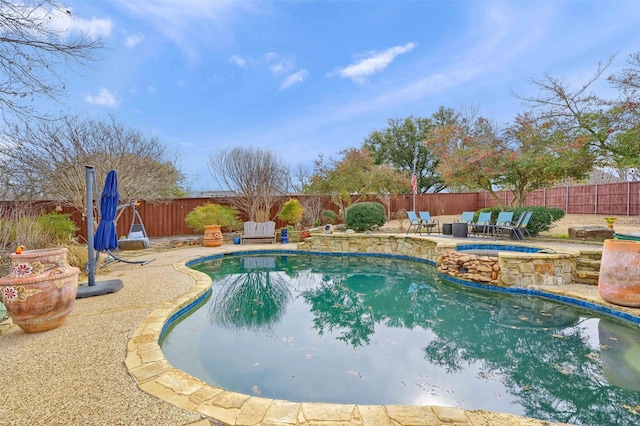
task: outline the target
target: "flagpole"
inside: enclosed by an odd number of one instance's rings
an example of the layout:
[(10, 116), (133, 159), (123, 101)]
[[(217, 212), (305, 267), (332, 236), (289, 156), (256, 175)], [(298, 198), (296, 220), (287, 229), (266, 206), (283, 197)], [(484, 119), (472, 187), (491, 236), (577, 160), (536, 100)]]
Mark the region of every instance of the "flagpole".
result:
[[(417, 187), (417, 183), (416, 168), (417, 162), (418, 148), (418, 144), (416, 143), (414, 151), (413, 165), (413, 169), (412, 182), (414, 177), (415, 177), (416, 181), (416, 189)], [(413, 190), (413, 206), (413, 211), (416, 212), (416, 198), (417, 190)], [(412, 184), (412, 189), (413, 189), (413, 185)]]

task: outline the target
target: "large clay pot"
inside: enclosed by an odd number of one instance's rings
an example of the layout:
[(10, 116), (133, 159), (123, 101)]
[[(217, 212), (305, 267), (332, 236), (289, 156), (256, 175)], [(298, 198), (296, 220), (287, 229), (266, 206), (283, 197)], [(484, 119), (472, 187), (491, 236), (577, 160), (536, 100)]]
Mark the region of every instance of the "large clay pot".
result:
[(215, 225), (206, 225), (204, 234), (203, 241), (204, 246), (209, 247), (216, 247), (221, 246), (223, 242), (223, 238), (221, 230), (221, 225), (213, 224)]
[(609, 239), (604, 241), (598, 284), (599, 294), (605, 301), (623, 306), (634, 307), (640, 307), (640, 242), (633, 241)]
[(22, 330), (28, 333), (42, 332), (58, 327), (63, 324), (73, 307), (76, 298), (79, 269), (68, 265), (66, 258), (67, 248), (54, 248), (50, 249), (28, 250), (19, 254), (10, 254), (12, 266), (10, 274), (0, 279), (0, 295), (9, 315)]

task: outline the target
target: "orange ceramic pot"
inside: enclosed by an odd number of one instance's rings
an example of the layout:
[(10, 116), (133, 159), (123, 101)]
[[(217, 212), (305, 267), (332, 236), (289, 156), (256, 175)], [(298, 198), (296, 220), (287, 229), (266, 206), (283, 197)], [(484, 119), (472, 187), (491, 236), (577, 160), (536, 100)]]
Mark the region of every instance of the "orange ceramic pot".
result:
[(609, 239), (604, 241), (598, 284), (599, 294), (605, 301), (623, 306), (634, 307), (640, 307), (640, 242), (624, 240)]
[(79, 269), (68, 265), (66, 259), (67, 248), (51, 249), (28, 250), (18, 254), (10, 254), (11, 262), (11, 271), (9, 275), (0, 279), (0, 295), (9, 315), (15, 324), (28, 333), (42, 332), (58, 327), (63, 324), (72, 309), (76, 298)]
[(204, 234), (203, 241), (204, 246), (209, 247), (216, 247), (221, 246), (223, 242), (223, 238), (221, 230), (221, 225), (206, 225)]

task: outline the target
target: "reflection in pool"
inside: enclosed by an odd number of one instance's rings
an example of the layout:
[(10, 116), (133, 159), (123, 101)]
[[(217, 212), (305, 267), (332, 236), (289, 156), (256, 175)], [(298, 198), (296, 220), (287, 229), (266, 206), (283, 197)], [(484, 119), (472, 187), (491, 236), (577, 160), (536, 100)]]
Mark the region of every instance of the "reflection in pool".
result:
[(467, 288), (439, 279), (433, 266), (420, 262), (381, 257), (312, 255), (228, 256), (196, 263), (192, 267), (213, 277), (212, 296), (202, 307), (183, 319), (163, 338), (162, 347), (170, 364), (215, 386), (246, 394), (292, 401), (379, 404), (441, 405), (506, 412), (557, 422), (590, 425), (637, 424), (640, 418), (639, 363), (640, 332), (637, 327), (549, 300)]

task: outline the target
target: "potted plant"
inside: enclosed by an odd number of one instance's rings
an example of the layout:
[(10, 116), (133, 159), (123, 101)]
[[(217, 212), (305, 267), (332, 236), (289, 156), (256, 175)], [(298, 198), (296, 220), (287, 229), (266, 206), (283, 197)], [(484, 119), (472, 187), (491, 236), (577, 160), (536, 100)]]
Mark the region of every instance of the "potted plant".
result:
[(278, 218), (291, 225), (291, 229), (288, 227), (281, 229), (281, 241), (283, 244), (288, 242), (288, 238), (289, 230), (295, 229), (294, 225), (299, 223), (302, 219), (304, 212), (304, 208), (301, 204), (297, 199), (291, 199), (284, 203), (279, 213), (278, 214)]
[(606, 217), (604, 218), (609, 228), (613, 228), (614, 223), (617, 221), (617, 217)]
[(195, 208), (186, 216), (185, 221), (195, 232), (204, 233), (203, 244), (208, 247), (216, 247), (222, 245), (223, 239), (222, 230), (231, 231), (239, 229), (240, 223), (238, 219), (239, 213), (235, 207), (225, 206), (210, 203)]

